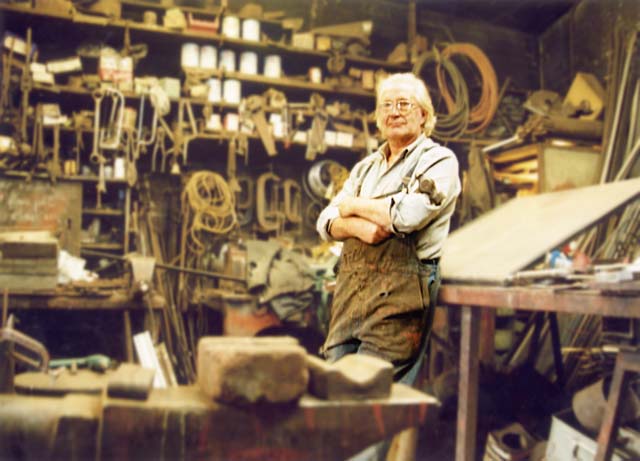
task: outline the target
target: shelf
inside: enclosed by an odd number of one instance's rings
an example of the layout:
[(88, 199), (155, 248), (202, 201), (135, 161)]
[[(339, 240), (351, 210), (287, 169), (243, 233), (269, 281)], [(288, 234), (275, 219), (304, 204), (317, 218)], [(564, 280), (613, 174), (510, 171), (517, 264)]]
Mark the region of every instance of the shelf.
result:
[(124, 216), (124, 211), (116, 209), (96, 208), (88, 208), (86, 209), (82, 209), (82, 214), (86, 215), (101, 216), (109, 216), (120, 217)]
[[(92, 91), (86, 89), (73, 86), (60, 85), (56, 85), (55, 88), (40, 84), (34, 84), (33, 89), (39, 91), (45, 91), (60, 94), (60, 93), (82, 95), (82, 96), (91, 97)], [(180, 100), (187, 100), (192, 104), (198, 106), (210, 105), (213, 108), (221, 110), (225, 109), (230, 110), (239, 110), (239, 105), (230, 103), (220, 102), (213, 103), (201, 98), (195, 98), (185, 97)], [(353, 117), (339, 116), (331, 118), (337, 121), (352, 123), (353, 122), (360, 123), (361, 117)], [(124, 99), (140, 99), (140, 95), (128, 92), (123, 92)], [(265, 111), (269, 113), (279, 113), (279, 109), (266, 107)], [(308, 117), (313, 116), (313, 112), (309, 110), (302, 110), (303, 114)], [(177, 104), (179, 100), (171, 97), (172, 104)], [(370, 116), (368, 122), (372, 124), (376, 122)], [(296, 103), (300, 101), (290, 101)]]
[[(127, 8), (145, 10), (165, 11), (171, 8), (178, 8), (183, 12), (215, 17), (223, 13), (222, 8), (213, 6), (206, 9), (197, 7), (169, 5), (140, 0), (120, 0), (123, 9)], [(282, 26), (282, 22), (280, 21), (262, 18), (264, 19), (259, 19), (260, 23)], [(248, 19), (248, 16), (243, 16), (238, 13), (228, 12), (227, 14), (235, 16), (241, 19)], [(157, 20), (161, 20), (160, 16)]]
[[(97, 183), (100, 177), (96, 176), (82, 176), (68, 176), (61, 178), (69, 181), (73, 181), (91, 183)], [(128, 184), (127, 180), (125, 179), (109, 178), (105, 178), (105, 182), (108, 184), (117, 184), (124, 185)]]
[(81, 242), (81, 250), (97, 250), (118, 251), (122, 251), (124, 247), (122, 244), (116, 243), (101, 243), (85, 242)]
[[(0, 11), (12, 12), (16, 13), (57, 19), (83, 25), (99, 27), (112, 27), (159, 35), (172, 36), (178, 38), (208, 41), (213, 41), (222, 44), (249, 49), (265, 50), (275, 52), (281, 52), (327, 59), (332, 55), (327, 52), (300, 48), (273, 42), (261, 42), (232, 38), (209, 32), (190, 30), (172, 30), (159, 25), (148, 25), (126, 19), (110, 19), (103, 17), (77, 13), (71, 14), (49, 11), (42, 11), (34, 8), (0, 4)], [(389, 70), (408, 71), (412, 68), (409, 63), (405, 64), (391, 63), (384, 60), (367, 57), (351, 55), (344, 56), (348, 62), (356, 63), (373, 67), (381, 67)], [(180, 7), (186, 11), (190, 9)]]
[[(50, 179), (50, 174), (42, 172), (32, 174), (26, 171), (10, 170), (5, 170), (1, 173), (9, 177), (15, 177), (26, 178), (30, 177), (40, 179)], [(58, 176), (57, 180), (76, 182), (98, 182), (98, 176)], [(127, 179), (104, 178), (106, 183), (121, 184), (127, 184)]]
[[(287, 77), (274, 78), (257, 75), (246, 74), (238, 72), (229, 72), (217, 71), (212, 76), (223, 79), (236, 79), (242, 82), (256, 83), (268, 86), (272, 86), (287, 89), (296, 89), (343, 95), (369, 98), (373, 99), (375, 95), (373, 91), (366, 90), (358, 88), (338, 88), (329, 84), (320, 84), (302, 81)], [(33, 90), (45, 91), (53, 93), (58, 93), (63, 92), (75, 94), (85, 94), (90, 95), (93, 93), (87, 89), (64, 85), (59, 85), (51, 86), (42, 84), (34, 83)], [(204, 104), (208, 102), (203, 99), (194, 98), (186, 98), (197, 104)], [(130, 92), (122, 94), (127, 98), (138, 98), (141, 96)], [(217, 105), (229, 107), (238, 107), (234, 104), (224, 103), (214, 103)], [(172, 102), (176, 102), (176, 98), (171, 98)]]

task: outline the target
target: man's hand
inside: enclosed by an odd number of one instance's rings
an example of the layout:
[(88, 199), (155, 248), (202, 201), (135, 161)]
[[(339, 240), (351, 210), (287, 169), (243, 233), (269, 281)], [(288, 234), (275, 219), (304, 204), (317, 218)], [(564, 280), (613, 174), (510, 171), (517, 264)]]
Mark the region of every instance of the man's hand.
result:
[(333, 220), (330, 230), (331, 235), (334, 239), (341, 240), (351, 237), (357, 238), (365, 243), (372, 244), (376, 244), (390, 237), (391, 233), (384, 227), (363, 218), (357, 217), (350, 217), (344, 218), (340, 217)]
[(340, 217), (344, 218), (352, 216), (357, 214), (355, 211), (355, 207), (357, 202), (357, 198), (353, 197), (346, 197), (338, 206), (339, 214), (340, 212)]
[(375, 223), (366, 220), (362, 220), (364, 221), (360, 227), (357, 237), (365, 243), (372, 244), (376, 244), (381, 242), (385, 240), (391, 236), (390, 232), (381, 226)]

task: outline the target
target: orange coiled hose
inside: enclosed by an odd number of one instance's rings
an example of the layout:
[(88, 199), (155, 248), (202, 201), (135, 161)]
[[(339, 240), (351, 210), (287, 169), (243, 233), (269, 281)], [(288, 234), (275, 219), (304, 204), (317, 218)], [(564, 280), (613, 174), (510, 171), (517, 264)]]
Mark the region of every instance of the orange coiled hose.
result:
[[(498, 97), (499, 91), (497, 79), (494, 68), (485, 53), (478, 47), (470, 43), (455, 43), (447, 46), (441, 53), (444, 58), (451, 59), (451, 55), (461, 55), (466, 57), (474, 63), (480, 74), (482, 82), (482, 90), (480, 98), (477, 104), (470, 109), (468, 122), (467, 133), (478, 133), (485, 129), (493, 119), (498, 105)], [(444, 69), (437, 67), (439, 86), (443, 96), (448, 105), (452, 104), (453, 99), (449, 92), (447, 85), (440, 84), (444, 81)]]

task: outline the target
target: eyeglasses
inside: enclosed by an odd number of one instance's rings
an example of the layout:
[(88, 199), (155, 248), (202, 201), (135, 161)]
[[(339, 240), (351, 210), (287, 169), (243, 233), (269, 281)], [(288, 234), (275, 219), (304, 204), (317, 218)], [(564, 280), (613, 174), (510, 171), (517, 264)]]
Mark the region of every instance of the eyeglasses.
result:
[(381, 113), (386, 114), (391, 113), (395, 107), (399, 114), (405, 115), (411, 111), (416, 105), (412, 102), (408, 100), (398, 100), (396, 101), (385, 101), (381, 103), (378, 107)]

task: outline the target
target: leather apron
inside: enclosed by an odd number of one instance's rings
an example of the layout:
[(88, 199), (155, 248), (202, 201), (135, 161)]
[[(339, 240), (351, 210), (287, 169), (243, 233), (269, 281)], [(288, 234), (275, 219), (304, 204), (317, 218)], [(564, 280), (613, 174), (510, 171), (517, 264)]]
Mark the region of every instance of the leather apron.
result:
[(347, 239), (344, 243), (331, 310), (329, 331), (323, 349), (327, 350), (335, 346), (352, 341), (359, 342), (358, 352), (377, 356), (393, 363), (397, 371), (404, 366), (412, 364), (420, 353), (430, 327), (432, 313), (429, 283), (434, 281), (437, 265), (423, 264), (417, 259), (414, 239), (410, 236), (405, 238), (392, 237), (376, 245), (366, 244), (355, 238)]

